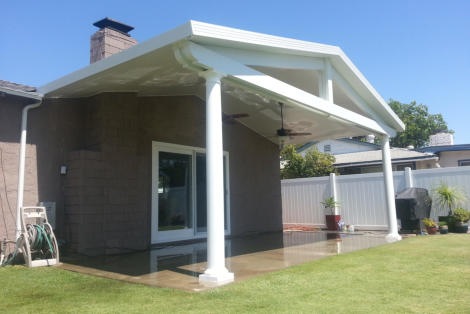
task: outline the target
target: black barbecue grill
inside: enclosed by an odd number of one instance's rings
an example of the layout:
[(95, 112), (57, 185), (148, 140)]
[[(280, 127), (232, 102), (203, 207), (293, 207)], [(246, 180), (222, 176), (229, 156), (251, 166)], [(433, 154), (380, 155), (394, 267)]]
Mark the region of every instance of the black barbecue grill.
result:
[(420, 221), (422, 219), (430, 216), (432, 201), (428, 193), (428, 190), (424, 188), (418, 188), (414, 187), (412, 188), (408, 188), (398, 193), (395, 198), (397, 218), (401, 220), (401, 232), (405, 233), (408, 232), (416, 232), (421, 230)]

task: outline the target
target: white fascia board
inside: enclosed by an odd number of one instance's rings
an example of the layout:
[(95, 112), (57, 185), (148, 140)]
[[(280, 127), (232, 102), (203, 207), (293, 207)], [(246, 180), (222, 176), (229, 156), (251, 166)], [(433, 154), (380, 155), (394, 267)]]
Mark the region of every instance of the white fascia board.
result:
[(47, 94), (55, 91), (63, 87), (88, 78), (127, 62), (163, 47), (181, 40), (186, 39), (191, 37), (191, 21), (183, 25), (165, 33), (157, 36), (149, 40), (131, 47), (121, 52), (108, 57), (56, 80), (38, 88), (41, 93), (47, 96)]
[(18, 90), (8, 88), (4, 87), (0, 87), (0, 93), (4, 93), (7, 94), (21, 97), (26, 98), (37, 100), (41, 100), (43, 99), (43, 95), (40, 93), (33, 92), (29, 92)]
[(311, 42), (270, 35), (249, 31), (211, 24), (195, 21), (190, 21), (193, 35), (192, 38), (195, 42), (212, 43), (227, 47), (251, 46), (252, 48), (257, 47), (263, 51), (274, 51), (278, 49), (293, 51), (302, 52), (306, 55), (311, 56), (313, 52), (320, 55), (325, 54), (338, 54), (339, 47), (335, 46)]
[(232, 80), (236, 83), (246, 85), (268, 94), (275, 99), (279, 101), (289, 101), (292, 103), (318, 113), (330, 119), (335, 120), (341, 123), (359, 126), (372, 132), (372, 133), (385, 135), (388, 133), (375, 121), (339, 106), (328, 102), (316, 96), (276, 79), (255, 70), (197, 44), (189, 42), (175, 49), (175, 54), (180, 62), (196, 71), (200, 72), (211, 70), (226, 76), (228, 80)]

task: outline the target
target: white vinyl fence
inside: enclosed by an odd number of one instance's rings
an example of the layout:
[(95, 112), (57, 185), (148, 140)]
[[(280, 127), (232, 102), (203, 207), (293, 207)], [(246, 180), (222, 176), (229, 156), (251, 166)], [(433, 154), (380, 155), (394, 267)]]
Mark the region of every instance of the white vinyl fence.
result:
[[(369, 174), (347, 175), (281, 180), (282, 194), (283, 218), (284, 225), (305, 225), (321, 227), (325, 227), (325, 212), (321, 202), (331, 195), (335, 186), (337, 199), (340, 204), (339, 211), (344, 222), (355, 226), (360, 229), (379, 230), (388, 228), (388, 222), (385, 196), (383, 173), (373, 173)], [(460, 188), (470, 200), (470, 166), (469, 167), (441, 168), (418, 170), (412, 170), (408, 168), (404, 171), (393, 172), (395, 193), (399, 192), (408, 187), (417, 187), (426, 188), (431, 196), (433, 189), (441, 183)], [(431, 217), (436, 218), (447, 213), (438, 212), (437, 208), (433, 205), (431, 212)], [(468, 200), (464, 207), (470, 209), (470, 204)]]

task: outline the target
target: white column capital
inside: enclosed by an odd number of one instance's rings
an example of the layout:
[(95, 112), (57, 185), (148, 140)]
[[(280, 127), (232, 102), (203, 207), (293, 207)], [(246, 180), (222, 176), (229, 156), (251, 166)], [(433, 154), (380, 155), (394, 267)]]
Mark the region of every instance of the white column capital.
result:
[(212, 70), (205, 70), (207, 71), (202, 71), (197, 74), (202, 77), (207, 81), (205, 82), (218, 83), (219, 81), (219, 84), (221, 80), (225, 75), (218, 72), (216, 72)]
[(387, 134), (382, 134), (381, 136), (380, 134), (381, 141), (382, 139), (381, 144), (381, 146), (384, 147), (386, 145), (390, 146), (389, 142), (390, 140), (390, 136)]

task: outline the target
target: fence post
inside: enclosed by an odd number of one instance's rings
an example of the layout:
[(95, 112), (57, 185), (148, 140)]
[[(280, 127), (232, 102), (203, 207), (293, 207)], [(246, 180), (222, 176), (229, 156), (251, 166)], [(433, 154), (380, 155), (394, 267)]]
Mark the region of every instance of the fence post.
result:
[[(337, 202), (337, 198), (336, 183), (336, 178), (335, 173), (330, 173), (330, 187), (331, 197), (333, 197), (334, 201)], [(335, 202), (334, 213), (336, 216), (338, 213), (337, 207)]]
[(405, 187), (408, 188), (414, 187), (413, 180), (413, 176), (412, 171), (410, 167), (405, 167), (404, 171), (405, 177)]

